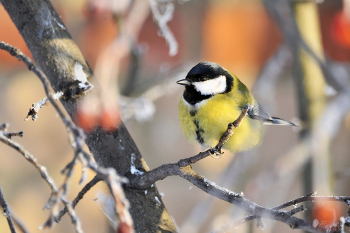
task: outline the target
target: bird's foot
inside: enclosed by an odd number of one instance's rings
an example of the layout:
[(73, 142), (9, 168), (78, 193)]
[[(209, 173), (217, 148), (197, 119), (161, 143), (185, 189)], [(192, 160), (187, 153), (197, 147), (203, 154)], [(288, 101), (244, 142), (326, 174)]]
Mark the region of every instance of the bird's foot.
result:
[(216, 148), (210, 148), (209, 150), (211, 157), (215, 158), (216, 159), (222, 158), (221, 157), (224, 152), (221, 151), (221, 148), (214, 147)]

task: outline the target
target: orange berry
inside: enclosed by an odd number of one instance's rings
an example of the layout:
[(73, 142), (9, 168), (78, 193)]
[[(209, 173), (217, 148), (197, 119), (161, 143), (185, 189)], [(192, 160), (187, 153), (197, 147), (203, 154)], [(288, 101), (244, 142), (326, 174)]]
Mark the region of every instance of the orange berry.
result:
[(338, 222), (340, 218), (340, 212), (341, 212), (339, 204), (335, 202), (327, 202), (321, 203), (316, 201), (312, 211), (314, 219), (318, 219), (318, 226), (322, 227), (326, 227), (334, 224)]

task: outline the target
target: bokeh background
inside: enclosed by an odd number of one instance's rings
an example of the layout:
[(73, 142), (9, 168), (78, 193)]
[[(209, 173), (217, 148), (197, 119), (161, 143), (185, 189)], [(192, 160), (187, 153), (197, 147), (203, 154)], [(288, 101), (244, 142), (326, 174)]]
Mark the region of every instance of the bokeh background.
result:
[[(254, 85), (261, 70), (280, 45), (282, 37), (276, 24), (269, 16), (261, 1), (255, 0), (193, 0), (177, 2), (174, 14), (169, 26), (179, 44), (179, 52), (174, 56), (169, 56), (169, 49), (164, 39), (160, 37), (151, 15), (146, 20), (138, 38), (138, 43), (142, 53), (137, 78), (129, 96), (136, 98), (155, 85), (166, 84), (167, 88), (161, 89), (160, 98), (154, 101), (155, 113), (145, 120), (126, 119), (126, 125), (148, 165), (153, 168), (165, 163), (172, 163), (200, 152), (199, 146), (190, 144), (183, 137), (177, 115), (177, 108), (183, 89), (175, 83), (175, 78), (182, 79), (191, 66), (205, 60), (218, 63), (231, 71), (255, 93), (260, 91)], [(38, 121), (23, 121), (31, 104), (44, 97), (44, 90), (38, 78), (26, 69), (24, 65), (4, 52), (0, 50), (0, 123), (9, 122), (11, 132), (24, 131), (24, 138), (15, 138), (47, 168), (59, 185), (63, 180), (60, 170), (72, 159), (73, 153), (68, 141), (65, 127), (51, 106), (45, 107), (40, 111)], [(275, 162), (298, 144), (298, 132), (289, 127), (266, 127), (266, 135), (261, 146), (248, 152), (234, 155), (227, 152), (219, 159), (207, 158), (195, 164), (194, 169), (209, 180), (237, 192), (243, 192), (247, 198), (265, 207), (272, 207), (306, 194), (303, 188), (303, 166), (290, 176), (294, 178), (286, 183), (270, 181), (269, 171), (277, 168)], [(179, 177), (170, 177), (157, 183), (158, 190), (164, 194), (163, 200), (169, 212), (182, 232), (212, 232), (245, 216), (237, 207), (211, 197)], [(50, 191), (37, 172), (21, 155), (4, 144), (0, 144), (0, 183), (12, 211), (22, 219), (31, 232), (39, 232), (38, 227), (45, 222), (49, 212), (41, 210), (49, 197)], [(92, 5), (84, 0), (53, 0), (53, 4), (93, 70), (99, 54), (118, 36), (118, 28), (112, 12)], [(326, 0), (317, 4), (319, 25), (324, 53), (332, 60), (340, 62), (350, 62), (350, 23), (346, 27), (349, 34), (341, 36), (337, 34), (336, 18), (342, 11), (344, 3), (340, 0)], [(296, 89), (289, 67), (273, 84), (272, 92), (259, 94), (256, 98), (274, 116), (298, 123)], [(347, 171), (350, 163), (349, 148), (349, 136), (350, 118), (346, 117), (330, 147), (332, 183), (332, 195), (350, 195), (350, 182)], [(111, 232), (109, 222), (103, 210), (102, 200), (108, 197), (107, 187), (101, 183), (90, 191), (76, 208), (85, 232)], [(0, 4), (0, 39), (17, 47), (30, 57), (30, 52), (4, 9)], [(255, 222), (244, 224), (227, 232), (300, 232), (280, 223), (264, 220), (267, 229), (256, 228)], [(69, 196), (72, 200), (82, 187), (78, 185), (82, 168), (78, 165), (70, 185)], [(52, 232), (74, 232), (67, 215), (60, 224), (56, 224)], [(125, 81), (130, 60), (126, 57), (118, 78), (121, 89)], [(0, 217), (0, 232), (10, 232), (5, 217)], [(339, 206), (339, 215), (346, 215), (346, 206)]]

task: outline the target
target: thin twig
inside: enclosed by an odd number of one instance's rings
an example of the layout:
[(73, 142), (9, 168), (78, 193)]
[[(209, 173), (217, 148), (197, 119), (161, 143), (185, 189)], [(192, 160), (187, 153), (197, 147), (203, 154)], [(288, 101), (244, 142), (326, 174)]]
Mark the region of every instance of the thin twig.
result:
[[(50, 175), (49, 174), (46, 167), (37, 162), (37, 158), (35, 158), (32, 154), (27, 151), (19, 144), (10, 139), (11, 138), (6, 137), (2, 131), (0, 131), (0, 141), (6, 144), (12, 148), (16, 150), (23, 155), (25, 159), (35, 166), (35, 167), (40, 173), (42, 177), (50, 187), (50, 188), (52, 192), (50, 197), (44, 208), (47, 209), (55, 209), (54, 206), (58, 205), (58, 200), (64, 198), (62, 194), (61, 189), (58, 189), (54, 181)], [(51, 212), (50, 216), (52, 216), (41, 226), (44, 227), (51, 227), (52, 225), (52, 218), (56, 215)], [(81, 228), (79, 227), (79, 223), (76, 223), (76, 228), (77, 232), (82, 232)], [(72, 220), (77, 218), (74, 217), (76, 213), (72, 213), (71, 218), (73, 219)], [(64, 202), (65, 206), (67, 207), (71, 204), (68, 202)], [(76, 220), (74, 221), (77, 222)]]
[[(349, 205), (350, 201), (350, 196), (315, 196), (317, 192), (316, 191), (308, 194), (304, 196), (291, 200), (273, 208), (271, 209), (276, 210), (280, 210), (293, 205), (308, 201), (318, 201), (322, 202), (329, 201), (333, 201), (344, 202)], [(245, 222), (253, 220), (257, 218), (259, 216), (253, 215), (249, 215), (242, 219), (231, 224), (227, 226), (223, 226), (218, 230), (214, 232), (216, 233), (220, 233), (224, 232)], [(289, 214), (293, 215), (299, 212), (304, 211), (306, 210), (304, 206), (302, 205), (298, 207), (293, 209), (288, 212)]]
[(252, 214), (261, 218), (266, 218), (276, 220), (285, 223), (293, 229), (302, 229), (311, 232), (317, 233), (322, 232), (322, 233), (327, 232), (323, 229), (318, 227), (314, 228), (311, 223), (301, 219), (295, 217), (290, 213), (286, 211), (270, 209), (265, 208), (260, 206), (244, 197), (244, 196), (224, 188), (220, 187), (214, 183), (209, 181), (203, 177), (194, 172), (190, 166), (180, 168), (179, 176), (183, 177), (203, 191), (220, 199), (235, 205), (240, 208)]
[[(87, 183), (79, 193), (75, 199), (74, 199), (72, 203), (72, 207), (75, 208), (75, 207), (88, 191), (95, 185), (100, 181), (102, 180), (96, 176), (88, 183)], [(68, 210), (65, 206), (65, 208), (61, 210), (55, 220), (58, 224), (60, 222), (62, 217), (68, 212)]]
[(21, 131), (16, 133), (11, 132), (7, 133), (7, 128), (8, 130), (9, 125), (8, 123), (4, 123), (0, 125), (0, 131), (2, 134), (3, 135), (8, 138), (10, 139), (13, 137), (11, 136), (16, 136), (23, 137), (24, 133), (25, 132)]
[[(259, 216), (255, 215), (250, 215), (241, 219), (234, 222), (234, 223), (227, 225), (221, 226), (220, 229), (216, 230), (210, 233), (222, 233), (226, 232), (231, 229), (249, 221), (256, 219), (257, 219), (258, 223), (257, 224), (258, 228), (260, 225), (263, 229), (264, 224), (261, 222), (261, 218)], [(302, 205), (288, 212), (291, 216), (294, 215), (299, 212), (304, 211), (305, 211), (305, 207)], [(275, 209), (277, 208), (272, 208)]]
[[(47, 78), (43, 72), (33, 64), (31, 60), (18, 49), (6, 43), (0, 41), (0, 49), (5, 50), (26, 64), (29, 70), (33, 71), (39, 78), (42, 82), (48, 99), (52, 104), (70, 133), (72, 133), (73, 139), (72, 145), (75, 149), (75, 156), (66, 173), (66, 177), (64, 182), (57, 191), (52, 193), (46, 207), (52, 207), (57, 205), (59, 200), (61, 200), (67, 208), (69, 214), (77, 232), (82, 232), (80, 221), (71, 205), (66, 199), (66, 194), (68, 185), (67, 183), (72, 175), (73, 169), (77, 159), (80, 159), (83, 165), (87, 166), (94, 171), (112, 187), (113, 185), (112, 194), (116, 201), (116, 205), (117, 205), (127, 208), (129, 205), (118, 204), (118, 200), (123, 203), (128, 203), (126, 199), (122, 188), (118, 188), (116, 187), (126, 180), (121, 178), (116, 174), (114, 169), (106, 169), (98, 166), (92, 159), (91, 155), (84, 151), (83, 147), (84, 141), (84, 134), (80, 129), (76, 127), (74, 123), (66, 117), (55, 101), (54, 94), (49, 90), (50, 84)], [(128, 209), (123, 209), (122, 211), (118, 211), (119, 218), (121, 219), (121, 224), (127, 224), (130, 233), (134, 233), (132, 219)], [(51, 227), (58, 213), (51, 212), (49, 220), (44, 223), (41, 227)], [(21, 146), (9, 142), (6, 137), (0, 135), (0, 139), (14, 148), (21, 148)], [(46, 168), (44, 173), (41, 171), (42, 176), (47, 173)], [(121, 210), (121, 208), (116, 208), (117, 210)], [(53, 211), (56, 208), (52, 208)]]
[[(244, 152), (236, 154), (232, 158), (230, 162), (226, 167), (224, 171), (221, 173), (217, 183), (222, 187), (235, 187), (237, 183), (241, 181), (240, 177), (242, 177), (244, 173), (248, 168), (256, 159), (256, 154), (253, 158), (254, 153), (248, 152)], [(186, 221), (180, 226), (181, 232), (198, 232), (200, 228), (204, 225), (211, 213), (211, 211), (214, 207), (217, 200), (214, 196), (209, 196), (209, 197), (196, 204), (196, 205), (191, 211), (186, 218)]]
[[(36, 120), (38, 117), (38, 113), (41, 108), (50, 102), (47, 97), (44, 97), (44, 98), (37, 102), (32, 104), (32, 107), (30, 107), (26, 117), (25, 116), (24, 120), (27, 121), (30, 119), (28, 118), (32, 118), (32, 121), (36, 121)], [(59, 99), (63, 96), (63, 92), (60, 91), (52, 96), (54, 100), (58, 100)]]
[(3, 134), (0, 130), (0, 141), (6, 144), (17, 151), (24, 156), (24, 158), (34, 166), (40, 173), (42, 177), (50, 187), (50, 188), (53, 193), (57, 193), (58, 189), (54, 181), (50, 175), (49, 175), (47, 170), (46, 167), (37, 162), (37, 158), (27, 151), (19, 144), (15, 142), (9, 138), (3, 135)]
[(10, 211), (4, 196), (2, 190), (1, 185), (0, 187), (0, 206), (2, 207), (3, 211), (3, 215), (5, 215), (10, 229), (11, 231), (11, 233), (16, 233), (16, 231), (11, 215)]
[(153, 0), (149, 0), (150, 2), (150, 6), (153, 14), (154, 20), (158, 27), (160, 32), (160, 35), (165, 38), (166, 41), (169, 46), (169, 55), (171, 56), (175, 56), (178, 52), (178, 44), (173, 34), (167, 24), (171, 19), (172, 19), (175, 6), (174, 8), (174, 3), (170, 2), (162, 3), (165, 4), (165, 9), (163, 14), (160, 12), (158, 3), (161, 1)]

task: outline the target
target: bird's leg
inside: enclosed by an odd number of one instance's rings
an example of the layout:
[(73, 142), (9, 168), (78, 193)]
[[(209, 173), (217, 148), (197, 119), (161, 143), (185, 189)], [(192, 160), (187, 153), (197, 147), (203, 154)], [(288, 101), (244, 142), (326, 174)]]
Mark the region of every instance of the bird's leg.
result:
[(213, 147), (215, 148), (210, 148), (209, 150), (211, 157), (215, 158), (216, 159), (221, 158), (221, 157), (224, 152), (221, 151), (221, 146), (220, 148), (218, 147)]

